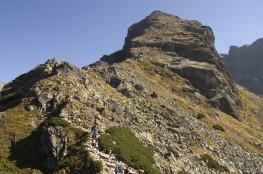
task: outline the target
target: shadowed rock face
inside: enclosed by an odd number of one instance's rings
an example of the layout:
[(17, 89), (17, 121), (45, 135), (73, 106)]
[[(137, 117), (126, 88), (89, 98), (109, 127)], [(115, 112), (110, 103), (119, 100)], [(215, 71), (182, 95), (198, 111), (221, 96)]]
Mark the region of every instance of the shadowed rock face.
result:
[[(164, 13), (159, 11), (155, 11), (143, 20), (133, 25), (129, 28), (123, 49), (109, 56), (105, 56), (100, 60), (111, 63), (118, 62), (131, 58), (139, 59), (147, 57), (150, 61), (158, 59), (159, 63), (164, 65), (177, 74), (189, 81), (195, 89), (199, 91), (204, 96), (216, 107), (225, 112), (239, 119), (239, 110), (242, 106), (238, 92), (228, 74), (227, 74), (219, 56), (214, 46), (215, 37), (211, 28), (203, 25), (197, 21), (180, 19), (179, 17)], [(157, 50), (160, 54), (158, 58), (150, 52)]]
[(229, 52), (224, 58), (224, 62), (230, 74), (237, 83), (245, 87), (254, 93), (262, 95), (263, 93), (263, 75), (262, 77), (263, 71), (263, 39), (258, 39), (258, 40), (251, 44), (252, 45), (247, 45), (240, 47), (235, 46), (231, 46)]

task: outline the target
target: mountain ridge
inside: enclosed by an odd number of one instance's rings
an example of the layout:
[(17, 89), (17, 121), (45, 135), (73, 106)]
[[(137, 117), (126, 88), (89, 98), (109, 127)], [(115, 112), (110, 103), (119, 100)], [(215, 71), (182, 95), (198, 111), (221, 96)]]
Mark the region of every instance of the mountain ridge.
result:
[[(80, 69), (64, 61), (52, 59), (19, 77), (5, 86), (1, 92), (0, 105), (0, 127), (4, 129), (0, 133), (0, 172), (7, 173), (92, 173), (95, 164), (99, 166), (97, 160), (102, 161), (103, 167), (102, 173), (114, 173), (114, 162), (119, 159), (137, 173), (167, 173), (171, 174), (185, 171), (189, 173), (262, 173), (263, 156), (262, 125), (258, 118), (263, 107), (262, 100), (232, 82), (225, 70), (214, 47), (214, 37), (209, 27), (202, 27), (201, 23), (194, 21), (184, 20), (172, 15), (157, 11), (151, 14), (142, 21), (130, 27), (123, 49), (110, 55), (104, 56), (97, 62)], [(123, 130), (118, 127), (130, 130), (144, 147), (150, 149), (150, 159), (155, 160), (150, 164), (137, 164), (130, 161), (129, 155), (138, 154), (126, 150), (119, 146), (120, 150), (117, 154), (114, 147), (110, 155), (107, 149), (119, 144), (118, 139), (108, 142), (106, 149), (102, 141), (111, 136), (111, 130)], [(91, 143), (92, 135), (91, 129), (95, 124), (99, 125), (98, 130), (100, 136), (105, 139), (99, 139), (99, 149), (93, 148)], [(123, 131), (115, 135), (123, 135)]]

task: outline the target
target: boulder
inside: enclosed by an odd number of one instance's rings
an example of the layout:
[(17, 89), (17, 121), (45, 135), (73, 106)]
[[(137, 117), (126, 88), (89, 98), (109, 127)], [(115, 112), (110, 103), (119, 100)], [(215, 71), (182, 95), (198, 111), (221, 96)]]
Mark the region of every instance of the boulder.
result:
[(242, 119), (240, 117), (240, 115), (235, 106), (235, 102), (234, 101), (230, 96), (226, 95), (227, 96), (217, 96), (211, 99), (210, 102), (220, 109), (221, 110), (228, 114), (233, 116), (234, 117), (238, 119)]
[(120, 78), (116, 77), (112, 77), (109, 79), (109, 83), (113, 88), (117, 88), (122, 84), (122, 80)]
[(125, 108), (117, 103), (113, 101), (109, 103), (109, 106), (110, 110), (120, 116), (123, 116), (125, 114), (124, 110), (125, 112)]
[(141, 92), (145, 89), (144, 88), (141, 84), (136, 84), (134, 87), (135, 89)]
[(53, 95), (51, 93), (47, 92), (42, 92), (38, 97), (37, 95), (37, 100), (40, 107), (42, 109), (45, 111), (46, 111), (49, 103), (53, 98)]
[(34, 110), (35, 109), (34, 106), (30, 105), (27, 105), (25, 108), (26, 110), (30, 112)]
[(77, 67), (67, 62), (58, 60), (54, 58), (55, 59), (50, 59), (44, 64), (46, 68), (44, 68), (48, 71), (50, 71), (55, 74), (62, 73), (67, 73), (73, 71), (77, 71), (78, 69)]

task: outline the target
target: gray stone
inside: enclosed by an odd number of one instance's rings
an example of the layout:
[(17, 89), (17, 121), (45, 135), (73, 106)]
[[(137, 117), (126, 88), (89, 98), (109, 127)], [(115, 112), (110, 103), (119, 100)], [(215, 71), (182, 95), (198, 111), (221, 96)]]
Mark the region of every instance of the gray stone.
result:
[(30, 105), (27, 105), (25, 108), (26, 110), (30, 112), (34, 110), (35, 109), (34, 106)]

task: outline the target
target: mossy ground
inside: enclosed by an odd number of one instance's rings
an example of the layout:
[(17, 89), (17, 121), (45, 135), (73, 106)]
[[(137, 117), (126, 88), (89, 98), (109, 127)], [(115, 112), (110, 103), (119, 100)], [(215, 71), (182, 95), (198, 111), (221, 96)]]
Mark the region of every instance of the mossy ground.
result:
[(100, 149), (107, 152), (108, 153), (111, 151), (115, 154), (118, 159), (126, 163), (131, 167), (144, 170), (146, 174), (160, 174), (160, 171), (156, 168), (155, 167), (155, 162), (153, 156), (153, 152), (142, 144), (139, 140), (129, 129), (121, 127), (112, 127), (107, 130), (106, 133), (99, 138), (99, 145)]

